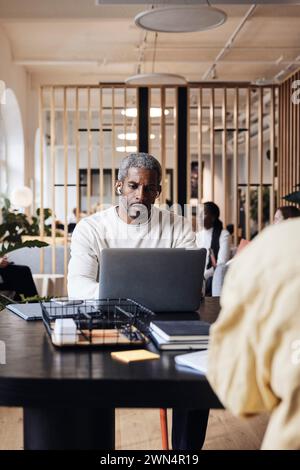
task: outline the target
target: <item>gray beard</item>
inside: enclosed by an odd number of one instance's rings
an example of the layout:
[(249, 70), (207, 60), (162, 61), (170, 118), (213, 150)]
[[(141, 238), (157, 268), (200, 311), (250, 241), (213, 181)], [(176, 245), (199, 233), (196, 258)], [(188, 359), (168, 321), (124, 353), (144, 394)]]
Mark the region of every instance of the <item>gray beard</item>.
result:
[(135, 224), (143, 224), (147, 222), (149, 218), (149, 215), (147, 207), (142, 204), (133, 204), (135, 205), (129, 207), (127, 212), (129, 217), (135, 220), (132, 222)]

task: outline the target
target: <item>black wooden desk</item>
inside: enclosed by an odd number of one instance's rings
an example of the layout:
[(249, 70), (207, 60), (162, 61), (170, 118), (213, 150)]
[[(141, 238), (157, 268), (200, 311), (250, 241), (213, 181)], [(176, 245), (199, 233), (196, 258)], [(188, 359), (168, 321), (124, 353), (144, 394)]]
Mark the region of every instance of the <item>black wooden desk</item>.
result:
[[(220, 408), (221, 404), (204, 377), (194, 372), (176, 368), (173, 357), (185, 351), (163, 351), (159, 360), (127, 364), (121, 363), (111, 359), (110, 350), (96, 349), (83, 350), (75, 349), (64, 351), (54, 348), (50, 342), (42, 322), (26, 322), (6, 309), (0, 312), (0, 339), (6, 343), (6, 365), (0, 365), (0, 406), (20, 406), (24, 408), (24, 449), (114, 449), (114, 407), (131, 407), (168, 408), (172, 407), (207, 408)], [(206, 321), (213, 322), (219, 314), (219, 299), (209, 298), (201, 306), (199, 316)], [(172, 315), (168, 314), (167, 318), (184, 318), (180, 314)], [(190, 314), (188, 318), (198, 318), (198, 314)], [(148, 345), (149, 350), (157, 351), (153, 345)]]

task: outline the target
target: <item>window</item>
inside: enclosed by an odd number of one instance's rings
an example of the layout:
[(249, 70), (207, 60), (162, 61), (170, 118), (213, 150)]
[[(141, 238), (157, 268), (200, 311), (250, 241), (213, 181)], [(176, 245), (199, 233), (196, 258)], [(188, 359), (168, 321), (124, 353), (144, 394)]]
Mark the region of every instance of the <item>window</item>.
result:
[(1, 186), (1, 191), (7, 193), (9, 197), (11, 193), (14, 189), (24, 186), (24, 139), (22, 117), (17, 99), (12, 89), (8, 88), (6, 90), (6, 99), (5, 104), (1, 104), (0, 119), (0, 134), (1, 174), (0, 178)]

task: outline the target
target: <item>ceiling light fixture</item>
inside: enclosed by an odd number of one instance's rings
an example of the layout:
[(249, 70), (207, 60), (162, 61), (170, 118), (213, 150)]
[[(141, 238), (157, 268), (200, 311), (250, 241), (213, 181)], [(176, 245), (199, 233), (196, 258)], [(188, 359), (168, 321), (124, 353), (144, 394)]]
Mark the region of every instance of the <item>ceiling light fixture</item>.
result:
[(164, 85), (164, 84), (172, 86), (173, 85), (187, 85), (187, 80), (183, 76), (175, 74), (167, 73), (149, 73), (145, 74), (138, 74), (130, 77), (125, 80), (125, 84), (136, 85), (142, 85), (146, 86), (157, 85)]
[(122, 134), (118, 134), (118, 139), (123, 140), (136, 141), (137, 139), (137, 134), (135, 133), (120, 133)]
[(215, 28), (222, 25), (226, 21), (227, 17), (226, 13), (219, 9), (212, 7), (207, 1), (208, 5), (193, 5), (189, 6), (185, 5), (177, 6), (172, 6), (157, 8), (139, 13), (135, 18), (135, 24), (141, 28), (151, 31), (170, 33), (205, 31)]
[[(128, 117), (137, 117), (137, 108), (128, 108), (121, 110), (121, 114), (124, 116), (125, 115)], [(161, 108), (157, 108), (151, 107), (150, 110), (150, 117), (154, 118), (155, 117), (161, 117), (162, 113), (162, 112)], [(168, 109), (165, 109), (164, 112), (165, 116), (169, 115), (169, 113), (170, 113)]]
[[(122, 134), (118, 134), (118, 139), (123, 140), (136, 141), (137, 139), (137, 133), (120, 133)], [(150, 134), (150, 138), (151, 140), (155, 139), (155, 135), (154, 134)]]
[(137, 74), (129, 77), (124, 82), (131, 85), (140, 86), (168, 85), (173, 86), (186, 85), (187, 83), (186, 79), (182, 76), (177, 74), (167, 73), (159, 73), (155, 72), (155, 65), (157, 48), (158, 34), (159, 33), (155, 33), (153, 48), (152, 68), (151, 73), (147, 73), (141, 74), (142, 60), (144, 60), (144, 55), (147, 42), (147, 36), (148, 32), (146, 32), (143, 42), (141, 46), (142, 54), (141, 54), (137, 69)]
[(117, 148), (116, 146), (116, 151), (119, 152), (125, 153), (124, 152), (128, 153), (132, 153), (137, 152), (137, 146), (118, 146)]

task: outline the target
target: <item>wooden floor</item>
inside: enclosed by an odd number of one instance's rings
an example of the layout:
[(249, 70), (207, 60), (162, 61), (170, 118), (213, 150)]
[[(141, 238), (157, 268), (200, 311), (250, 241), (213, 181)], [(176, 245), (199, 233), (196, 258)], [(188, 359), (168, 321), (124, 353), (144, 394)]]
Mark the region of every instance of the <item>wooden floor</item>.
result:
[[(261, 442), (267, 423), (267, 416), (263, 415), (247, 419), (242, 419), (234, 417), (227, 411), (220, 410), (214, 410), (210, 412), (210, 416), (204, 449), (210, 450), (215, 449), (222, 450), (250, 450), (259, 449)], [(132, 409), (117, 410), (116, 417), (116, 448), (120, 450), (157, 450), (161, 449), (159, 410)], [(23, 444), (22, 413), (22, 409), (18, 408), (0, 408), (0, 450), (21, 450)], [(169, 416), (168, 420), (171, 424), (171, 411), (169, 411)]]

